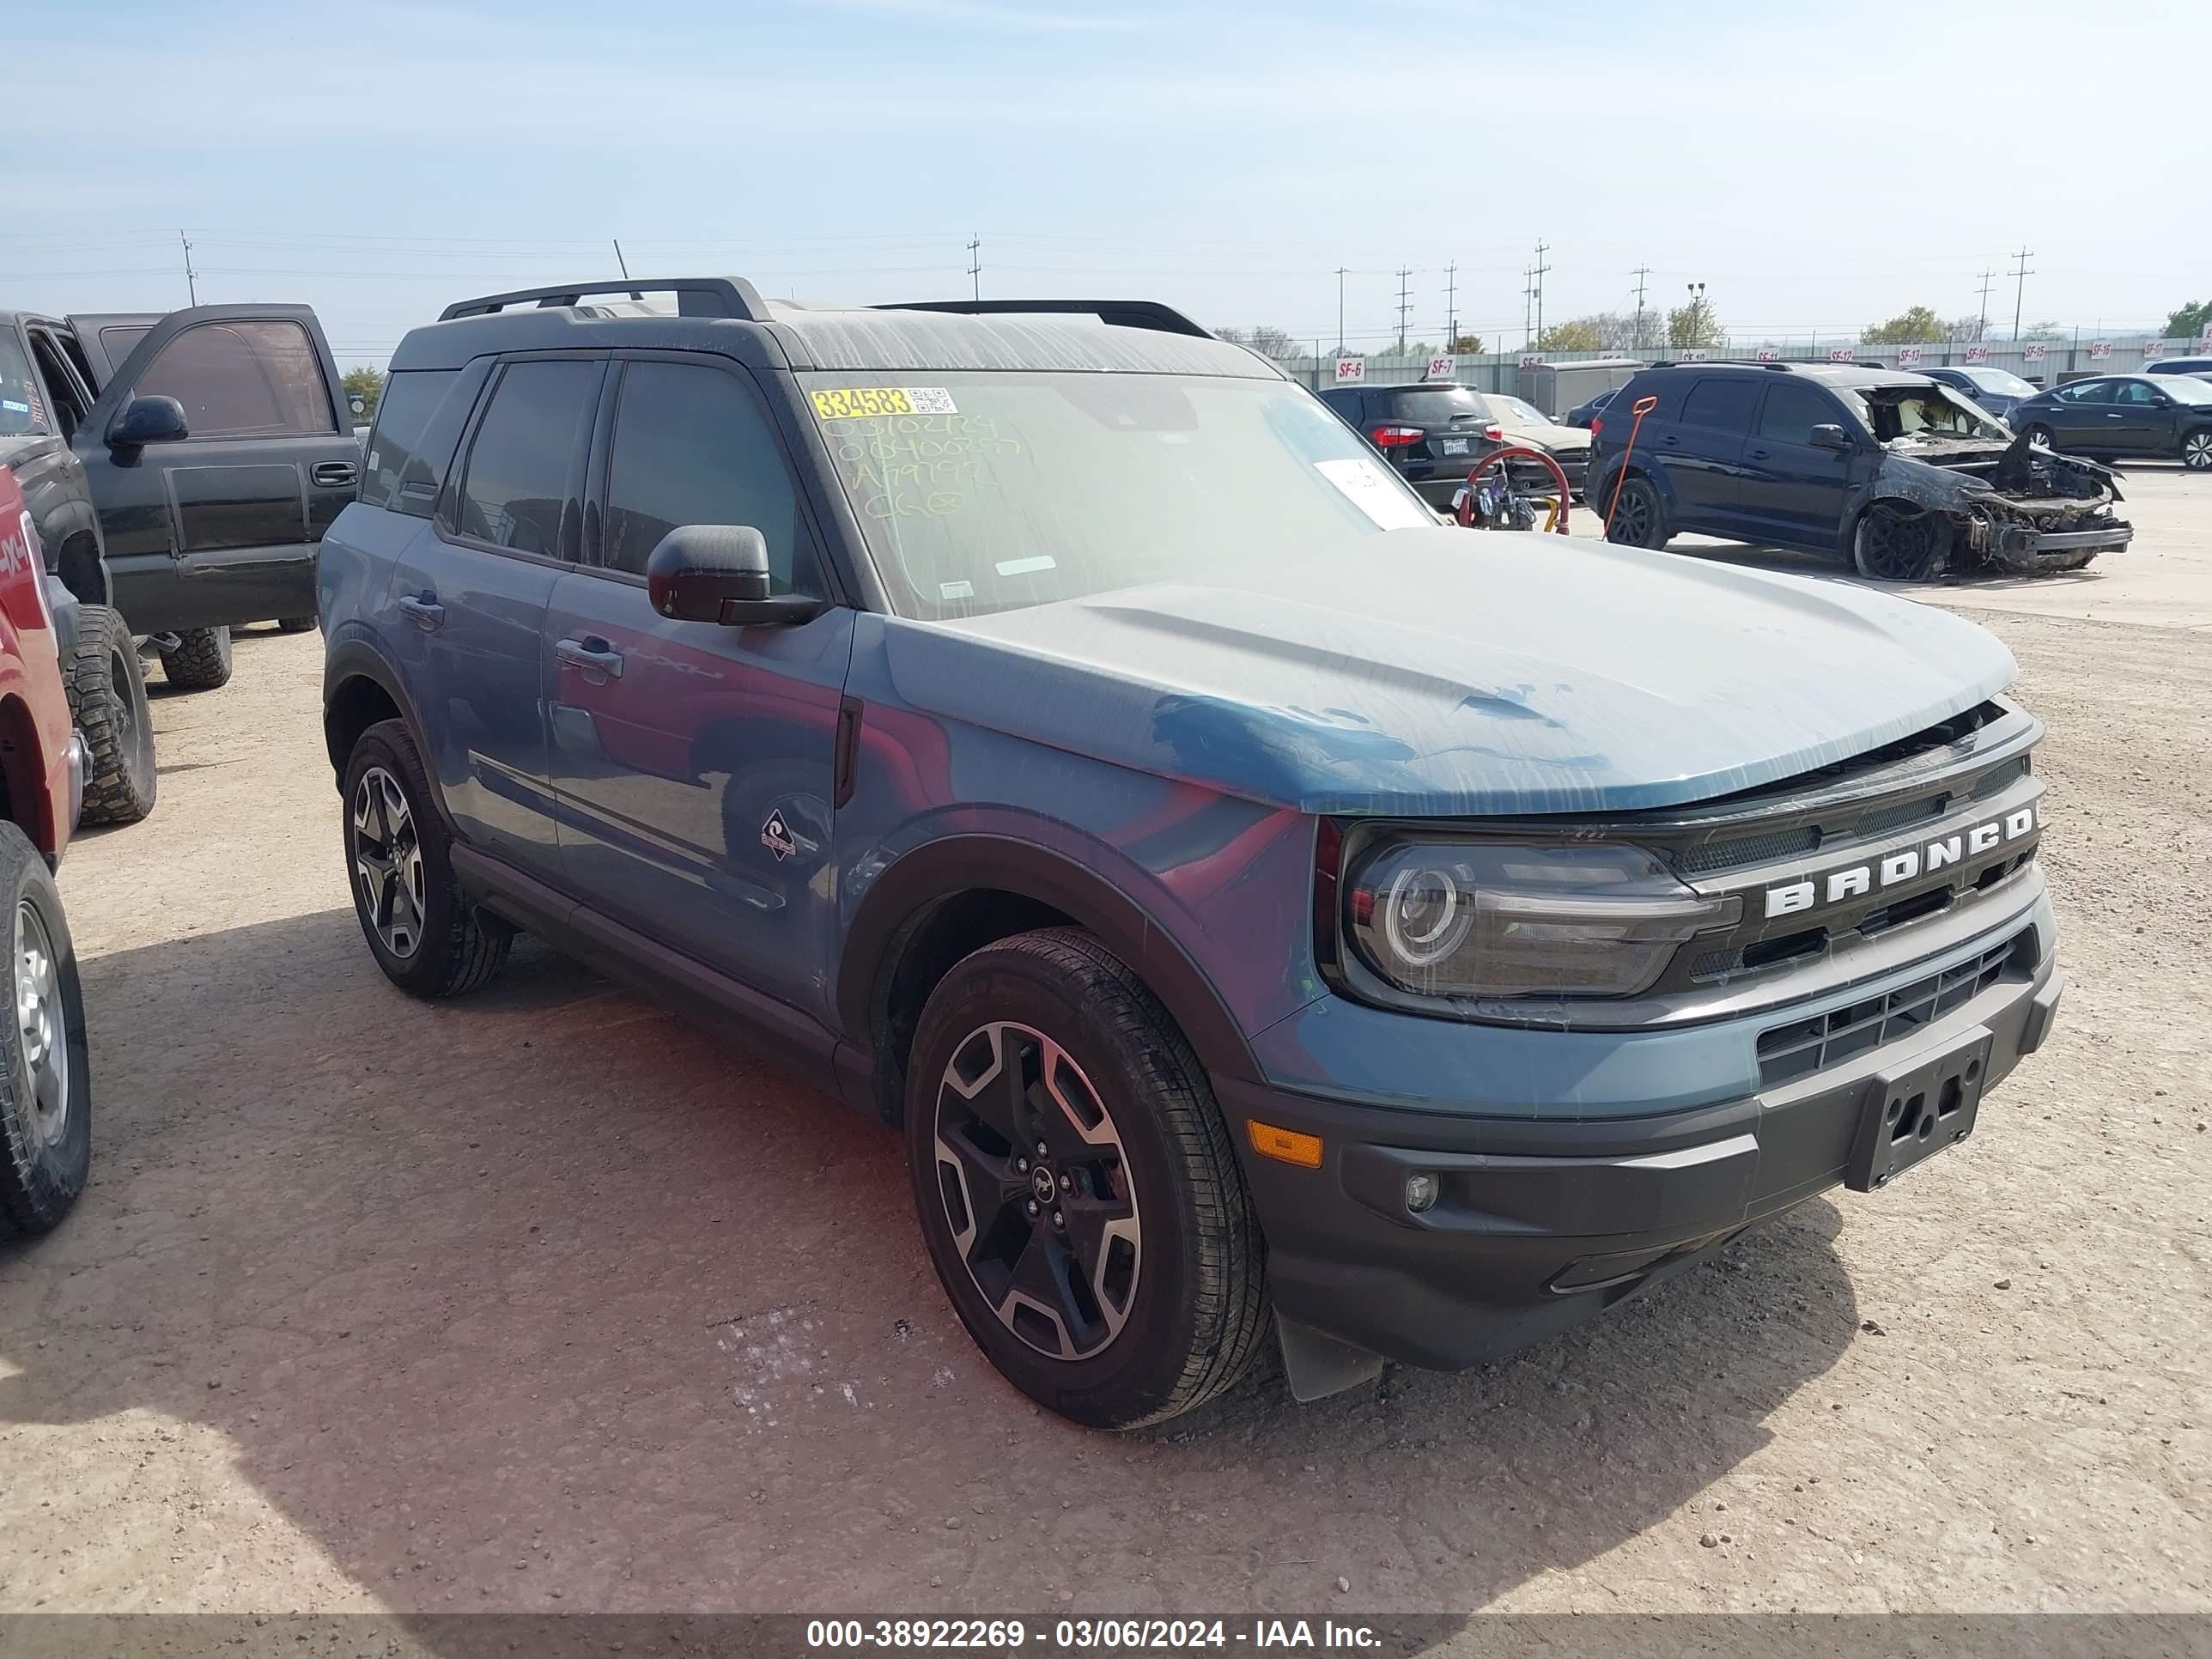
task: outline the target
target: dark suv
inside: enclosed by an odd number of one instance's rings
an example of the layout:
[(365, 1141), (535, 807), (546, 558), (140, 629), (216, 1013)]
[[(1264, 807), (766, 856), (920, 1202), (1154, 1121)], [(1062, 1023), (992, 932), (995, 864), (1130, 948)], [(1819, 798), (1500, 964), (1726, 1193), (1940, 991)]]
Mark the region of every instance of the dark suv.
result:
[(1711, 1255), (1746, 1226), (1838, 1184), (1869, 1191), (1969, 1133), (1989, 1088), (2041, 1042), (2060, 995), (2039, 845), (2038, 721), (2001, 696), (2016, 672), (2004, 647), (1967, 622), (1872, 592), (1571, 539), (1448, 528), (1307, 390), (1158, 305), (1001, 301), (846, 310), (768, 301), (744, 282), (637, 283), (679, 309), (585, 285), (465, 301), (401, 343), (368, 446), (365, 488), (324, 541), (325, 718), (348, 875), (368, 951), (394, 984), (431, 997), (483, 984), (522, 928), (768, 1048), (849, 1103), (902, 1127), (924, 1240), (956, 1313), (995, 1365), (1040, 1402), (1085, 1422), (1123, 1427), (1176, 1413), (1229, 1386), (1272, 1327), (1300, 1398), (1375, 1376), (1382, 1356), (1455, 1369), (1547, 1335)]
[(1613, 541), (1658, 549), (1682, 532), (1846, 556), (1862, 575), (1885, 580), (1922, 580), (1984, 565), (2022, 574), (2082, 568), (2100, 553), (2126, 547), (2133, 532), (2112, 509), (2122, 496), (2108, 470), (2019, 440), (1961, 395), (1923, 375), (1853, 366), (1708, 363), (1656, 366), (1638, 374), (1594, 426), (1588, 497)]

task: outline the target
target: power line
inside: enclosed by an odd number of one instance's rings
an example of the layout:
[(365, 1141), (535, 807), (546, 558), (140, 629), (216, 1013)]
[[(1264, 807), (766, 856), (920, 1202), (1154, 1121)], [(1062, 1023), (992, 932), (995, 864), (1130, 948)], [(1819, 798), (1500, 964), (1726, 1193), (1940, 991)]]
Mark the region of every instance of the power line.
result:
[(2015, 342), (2020, 338), (2021, 315), (2021, 302), (2024, 293), (2025, 276), (2033, 272), (2025, 261), (2033, 254), (2033, 251), (2024, 246), (2014, 257), (2018, 262), (2016, 269), (2010, 272), (2016, 279), (2015, 318), (2013, 337)]

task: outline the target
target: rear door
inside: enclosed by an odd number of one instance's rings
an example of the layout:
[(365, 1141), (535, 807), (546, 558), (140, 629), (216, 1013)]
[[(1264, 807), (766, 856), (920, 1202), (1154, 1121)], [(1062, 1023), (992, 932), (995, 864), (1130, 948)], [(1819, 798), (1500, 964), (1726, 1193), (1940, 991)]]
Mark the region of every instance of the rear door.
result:
[(2057, 389), (2049, 404), (2037, 412), (2033, 419), (2051, 427), (2061, 450), (2108, 452), (2115, 447), (2117, 430), (2124, 417), (2115, 403), (2115, 388), (2112, 380), (2102, 379), (2076, 382)]
[[(106, 371), (94, 406), (75, 439), (101, 520), (119, 607), (138, 631), (161, 631), (313, 614), (313, 554), (324, 532), (356, 493), (361, 456), (343, 413), (337, 368), (312, 310), (296, 306), (226, 306), (184, 309), (155, 320), (72, 318), (79, 344), (95, 372)], [(104, 440), (110, 425), (135, 397), (173, 397), (184, 409), (189, 434), (183, 441), (132, 451), (111, 450)]]
[(1751, 438), (1745, 447), (1741, 501), (1745, 532), (1761, 539), (1826, 551), (1837, 544), (1844, 501), (1857, 454), (1813, 446), (1809, 436), (1815, 425), (1837, 424), (1850, 434), (1857, 428), (1831, 394), (1812, 382), (1777, 375), (1768, 386)]
[[(415, 536), (398, 556), (389, 592), (392, 637), (447, 812), (462, 837), (545, 880), (558, 878), (558, 852), (546, 757), (547, 605), (556, 584), (581, 550), (581, 474), (606, 363), (601, 354), (521, 357), (500, 365), (442, 488), (429, 533)], [(378, 487), (394, 459), (377, 438)]]
[(1750, 375), (1700, 377), (1689, 389), (1670, 423), (1660, 432), (1655, 451), (1662, 460), (1675, 498), (1674, 528), (1732, 538), (1754, 535), (1746, 520), (1741, 489), (1744, 452), (1761, 386)]
[(584, 901), (687, 954), (809, 1012), (825, 1012), (831, 894), (821, 878), (830, 856), (834, 763), (842, 692), (852, 648), (854, 611), (832, 605), (801, 626), (738, 628), (662, 617), (651, 605), (643, 573), (647, 559), (666, 532), (685, 524), (750, 524), (764, 536), (777, 590), (829, 597), (817, 538), (760, 390), (744, 368), (713, 355), (632, 354), (621, 365), (611, 421), (596, 447), (586, 525), (592, 563), (559, 580), (549, 613), (550, 771), (561, 805), (560, 842), (565, 885)]

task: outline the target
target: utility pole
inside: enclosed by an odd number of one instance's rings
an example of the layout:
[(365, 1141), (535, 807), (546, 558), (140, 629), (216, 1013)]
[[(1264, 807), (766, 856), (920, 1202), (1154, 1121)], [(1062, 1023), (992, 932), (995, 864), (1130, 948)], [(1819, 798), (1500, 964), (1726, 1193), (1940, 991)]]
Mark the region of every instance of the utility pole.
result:
[(1400, 297), (1397, 307), (1399, 320), (1397, 348), (1401, 356), (1407, 343), (1407, 323), (1411, 305), (1409, 295), (1409, 280), (1413, 270), (1408, 267), (1401, 267), (1396, 273), (1400, 280)]
[(1651, 270), (1648, 266), (1639, 265), (1632, 272), (1638, 277), (1636, 313), (1632, 330), (1632, 349), (1639, 351), (1642, 348), (1642, 334), (1645, 302), (1646, 280)]
[(1458, 334), (1455, 311), (1455, 262), (1447, 264), (1447, 328), (1443, 349), (1447, 353), (1455, 352)]
[(617, 258), (618, 266), (625, 281), (629, 280), (630, 276), (617, 238), (611, 240)]
[(1548, 252), (1547, 245), (1540, 240), (1535, 246), (1536, 264), (1532, 267), (1534, 285), (1535, 330), (1537, 337), (1540, 340), (1543, 331), (1543, 278), (1551, 268), (1544, 263), (1544, 256)]
[(190, 302), (194, 307), (198, 305), (196, 282), (196, 275), (191, 262), (192, 246), (180, 228), (179, 232), (179, 241), (183, 250)]
[(1347, 274), (1347, 268), (1338, 267), (1335, 274), (1339, 276), (1339, 321), (1338, 355), (1343, 356), (1346, 347), (1345, 325), (1345, 278)]
[(2015, 254), (2017, 267), (2010, 272), (2016, 279), (2015, 318), (2013, 338), (2016, 343), (2020, 337), (2021, 314), (2021, 302), (2024, 293), (2024, 281), (2026, 275), (2033, 273), (2026, 264), (2027, 258), (2033, 257), (2033, 251), (2024, 247)]
[(1524, 268), (1524, 351), (1528, 348), (1533, 338), (1531, 322), (1533, 301), (1534, 293), (1533, 268)]
[(1980, 304), (1975, 340), (1978, 342), (1985, 338), (1988, 321), (1988, 301), (1996, 272), (1986, 269), (1980, 275)]
[(968, 272), (971, 276), (972, 297), (980, 303), (980, 233), (971, 233), (971, 241), (966, 246), (972, 260)]

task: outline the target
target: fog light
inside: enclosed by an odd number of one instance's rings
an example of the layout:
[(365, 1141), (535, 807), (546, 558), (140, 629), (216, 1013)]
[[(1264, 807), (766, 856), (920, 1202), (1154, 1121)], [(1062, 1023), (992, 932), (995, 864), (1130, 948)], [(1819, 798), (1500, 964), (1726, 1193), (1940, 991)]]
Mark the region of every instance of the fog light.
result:
[(1407, 1176), (1405, 1186), (1405, 1205), (1409, 1212), (1419, 1213), (1425, 1212), (1432, 1206), (1439, 1195), (1440, 1183), (1438, 1176), (1431, 1172), (1419, 1172)]

